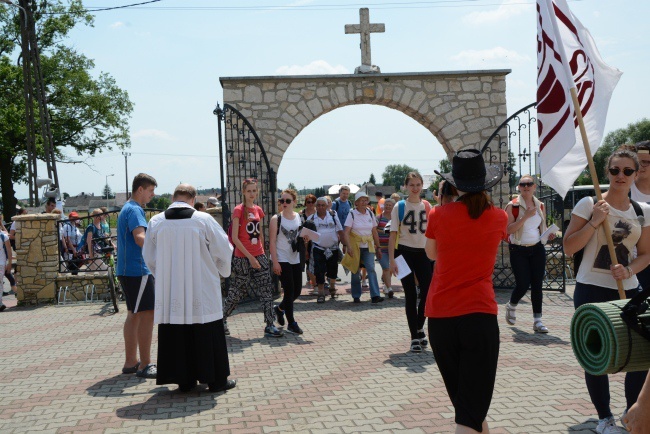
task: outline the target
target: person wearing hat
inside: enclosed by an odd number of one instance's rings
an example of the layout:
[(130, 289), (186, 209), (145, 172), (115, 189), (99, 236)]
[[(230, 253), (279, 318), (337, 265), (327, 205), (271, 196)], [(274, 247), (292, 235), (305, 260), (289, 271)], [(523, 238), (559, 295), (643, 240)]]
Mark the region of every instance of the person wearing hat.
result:
[(218, 201), (216, 197), (209, 197), (206, 204), (206, 209), (215, 208), (218, 206)]
[(350, 211), (345, 222), (346, 254), (342, 263), (352, 274), (351, 281), (351, 291), (354, 303), (360, 303), (361, 291), (361, 280), (360, 263), (363, 263), (367, 271), (367, 276), (370, 288), (371, 302), (376, 303), (383, 302), (385, 298), (381, 297), (375, 267), (375, 255), (380, 259), (381, 253), (376, 220), (374, 214), (368, 208), (369, 197), (365, 192), (358, 192), (355, 196), (355, 208)]
[(495, 297), (492, 279), (498, 246), (505, 237), (508, 218), (505, 211), (494, 206), (486, 191), (500, 181), (503, 174), (501, 165), (486, 166), (481, 151), (470, 149), (458, 151), (452, 158), (452, 173), (436, 173), (456, 188), (459, 196), (457, 201), (431, 209), (427, 225), (425, 250), (429, 259), (437, 261), (427, 296), (425, 311), (432, 351), (455, 410), (456, 433), (489, 432), (486, 418), (494, 390), (499, 351), (498, 307)]

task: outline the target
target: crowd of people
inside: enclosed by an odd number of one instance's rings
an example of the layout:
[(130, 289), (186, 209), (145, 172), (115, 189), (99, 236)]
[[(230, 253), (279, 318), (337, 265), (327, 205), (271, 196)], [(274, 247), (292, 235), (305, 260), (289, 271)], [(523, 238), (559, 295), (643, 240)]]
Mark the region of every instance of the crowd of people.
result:
[[(454, 154), (451, 173), (437, 173), (441, 178), (436, 207), (421, 198), (423, 179), (416, 171), (408, 174), (403, 182), (406, 198), (376, 196), (377, 207), (370, 207), (368, 194), (360, 191), (351, 199), (349, 187), (342, 186), (338, 198), (306, 196), (304, 209), (297, 213), (297, 191), (288, 188), (279, 194), (278, 213), (270, 217), (269, 251), (267, 255), (262, 224), (265, 212), (256, 202), (260, 192), (257, 179), (243, 180), (241, 203), (234, 207), (228, 232), (196, 203), (197, 189), (186, 183), (175, 188), (170, 207), (147, 222), (143, 208), (153, 197), (158, 183), (151, 175), (139, 174), (133, 180), (132, 195), (118, 217), (116, 273), (123, 289), (128, 310), (123, 330), (125, 355), (122, 373), (156, 380), (157, 384), (177, 384), (180, 391), (189, 391), (204, 382), (212, 392), (226, 391), (237, 385), (230, 375), (226, 336), (230, 334), (227, 321), (244, 295), (253, 292), (262, 306), (265, 337), (280, 338), (286, 332), (302, 335), (295, 302), (303, 289), (303, 273), (314, 288), (318, 303), (336, 299), (339, 264), (351, 273), (351, 302), (361, 303), (363, 281), (367, 279), (372, 306), (394, 297), (393, 280), (398, 278), (404, 291), (405, 316), (410, 336), (410, 352), (421, 353), (429, 344), (455, 410), (456, 433), (490, 432), (486, 419), (494, 391), (500, 347), (498, 308), (492, 281), (497, 249), (502, 241), (508, 242), (516, 286), (504, 308), (506, 324), (516, 325), (519, 301), (531, 291), (533, 333), (550, 333), (542, 318), (542, 286), (546, 263), (546, 209), (536, 196), (537, 178), (523, 174), (518, 183), (519, 194), (502, 210), (494, 205), (489, 192), (503, 177), (502, 165), (486, 165), (479, 150), (467, 149)], [(650, 281), (650, 151), (650, 142), (618, 148), (607, 160), (606, 171), (610, 187), (601, 200), (587, 196), (576, 204), (562, 242), (567, 255), (579, 254), (574, 301), (576, 309), (583, 304), (616, 300), (619, 281), (630, 298)], [(111, 233), (102, 210), (96, 208), (85, 231), (81, 232), (79, 214), (71, 212), (61, 232), (62, 253), (71, 270), (81, 252), (93, 259), (97, 242)], [(650, 386), (646, 371), (625, 374), (626, 409), (619, 422), (634, 432), (647, 432), (650, 426)], [(595, 376), (585, 372), (586, 387), (599, 419), (596, 430), (600, 434), (622, 433), (611, 410), (608, 375)], [(3, 229), (0, 238), (5, 253), (0, 252), (0, 270), (9, 278), (15, 228)], [(610, 225), (618, 264), (611, 262), (602, 225)], [(278, 277), (284, 294), (280, 303), (273, 305), (274, 275)], [(154, 324), (158, 324), (158, 354), (154, 364), (151, 351)], [(221, 296), (222, 279), (231, 277), (226, 297)], [(44, 212), (57, 212), (49, 201)], [(375, 270), (375, 260), (380, 264), (381, 276)]]

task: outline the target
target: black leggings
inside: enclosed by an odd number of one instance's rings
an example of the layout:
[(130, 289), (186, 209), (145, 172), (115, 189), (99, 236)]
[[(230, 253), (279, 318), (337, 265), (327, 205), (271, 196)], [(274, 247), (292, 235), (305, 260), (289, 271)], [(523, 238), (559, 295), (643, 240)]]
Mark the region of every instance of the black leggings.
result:
[(280, 310), (284, 311), (287, 317), (289, 324), (295, 322), (294, 313), (294, 301), (300, 296), (302, 287), (302, 263), (292, 264), (285, 262), (279, 262), (281, 269), (280, 279), (283, 290), (283, 299), (279, 306)]
[(4, 275), (7, 279), (9, 282), (11, 287), (17, 286), (16, 285), (16, 281), (10, 268), (6, 268), (8, 269), (5, 269), (5, 273)]
[[(401, 281), (405, 294), (405, 310), (408, 324), (411, 335), (411, 339), (415, 339), (419, 337), (418, 330), (423, 329), (425, 321), (424, 313), (428, 291), (432, 277), (432, 264), (426, 255), (424, 249), (398, 249), (395, 250), (394, 257), (403, 256), (412, 273), (404, 277)], [(420, 290), (420, 299), (418, 304), (415, 277), (417, 277)]]
[(539, 243), (532, 246), (521, 246), (512, 244), (509, 246), (511, 266), (515, 277), (516, 286), (511, 295), (510, 299), (510, 303), (516, 305), (530, 288), (533, 313), (541, 315), (543, 298), (542, 287), (545, 270), (546, 258), (545, 248), (543, 244)]
[[(585, 371), (585, 380), (590, 397), (597, 411), (599, 419), (603, 419), (612, 416), (610, 405), (610, 395), (608, 375), (601, 375), (597, 376), (589, 374)], [(580, 306), (587, 303), (599, 303), (617, 300), (619, 298), (617, 290), (577, 282), (575, 287), (574, 296), (574, 305), (576, 309)], [(625, 379), (625, 386), (626, 408), (628, 409), (636, 402), (645, 381), (648, 371), (638, 371), (636, 372), (627, 372)], [(629, 290), (625, 292), (627, 298), (631, 298), (636, 292), (636, 290)]]

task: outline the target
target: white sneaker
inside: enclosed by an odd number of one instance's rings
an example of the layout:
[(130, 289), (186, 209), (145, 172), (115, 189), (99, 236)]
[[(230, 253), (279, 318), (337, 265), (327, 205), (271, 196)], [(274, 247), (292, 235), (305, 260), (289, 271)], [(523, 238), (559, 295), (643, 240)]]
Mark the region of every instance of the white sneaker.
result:
[(611, 416), (608, 418), (599, 420), (599, 422), (596, 428), (596, 432), (599, 434), (622, 434), (624, 431), (619, 428), (616, 424), (616, 422), (613, 416)]
[(515, 325), (516, 321), (516, 307), (511, 306), (510, 302), (507, 302), (505, 306), (506, 310), (506, 314), (505, 318), (507, 323), (510, 325)]

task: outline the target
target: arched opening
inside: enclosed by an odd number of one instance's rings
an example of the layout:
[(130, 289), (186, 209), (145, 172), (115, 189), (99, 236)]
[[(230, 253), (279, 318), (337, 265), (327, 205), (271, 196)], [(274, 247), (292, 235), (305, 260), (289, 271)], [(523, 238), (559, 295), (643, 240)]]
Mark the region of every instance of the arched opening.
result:
[(375, 178), (377, 184), (382, 184), (384, 171), (387, 165), (407, 165), (417, 170), (424, 176), (433, 176), (439, 165), (440, 160), (448, 158), (444, 148), (432, 133), (415, 120), (398, 110), (378, 105), (358, 104), (337, 108), (319, 117), (301, 131), (291, 143), (283, 156), (278, 172), (278, 189), (285, 189), (291, 182), (298, 190), (322, 187), (326, 185), (353, 183), (359, 185), (370, 180), (371, 173)]

